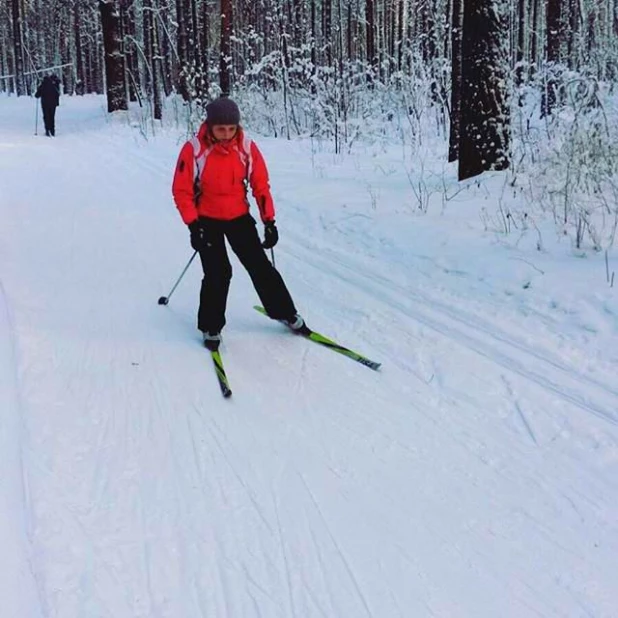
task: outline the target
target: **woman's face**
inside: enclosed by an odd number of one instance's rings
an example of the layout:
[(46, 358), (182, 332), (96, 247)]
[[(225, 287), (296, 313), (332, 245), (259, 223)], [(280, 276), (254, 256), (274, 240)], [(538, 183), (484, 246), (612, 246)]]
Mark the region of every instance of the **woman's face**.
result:
[(234, 138), (237, 131), (238, 125), (213, 125), (211, 128), (214, 138), (218, 141), (228, 141)]

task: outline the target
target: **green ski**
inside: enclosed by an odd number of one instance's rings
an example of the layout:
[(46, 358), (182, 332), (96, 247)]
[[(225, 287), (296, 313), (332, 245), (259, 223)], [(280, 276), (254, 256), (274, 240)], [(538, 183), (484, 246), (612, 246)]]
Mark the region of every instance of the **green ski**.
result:
[[(381, 363), (371, 360), (360, 354), (343, 346), (332, 340), (316, 332), (309, 328), (300, 332), (294, 331), (292, 332), (341, 354), (361, 364), (374, 370), (379, 370)], [(268, 315), (263, 307), (257, 305), (253, 308), (263, 315), (268, 317)]]
[(213, 362), (216, 374), (222, 394), (224, 398), (229, 398), (232, 394), (232, 392), (226, 375), (221, 356), (219, 350), (210, 352)]

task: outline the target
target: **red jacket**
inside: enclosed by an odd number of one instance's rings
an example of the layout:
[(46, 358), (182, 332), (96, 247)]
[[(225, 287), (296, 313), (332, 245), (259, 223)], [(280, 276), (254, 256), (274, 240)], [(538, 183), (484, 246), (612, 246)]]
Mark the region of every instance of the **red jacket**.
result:
[[(273, 201), (270, 190), (268, 171), (263, 157), (255, 143), (247, 138), (239, 126), (236, 136), (228, 143), (213, 142), (209, 136), (207, 123), (203, 123), (194, 139), (187, 142), (181, 150), (174, 175), (172, 190), (175, 203), (185, 224), (190, 224), (200, 216), (226, 220), (234, 219), (248, 213), (249, 207), (246, 182), (251, 186), (252, 193), (258, 205), (262, 222), (274, 220), (275, 214)], [(194, 188), (197, 173), (200, 174), (197, 199)]]

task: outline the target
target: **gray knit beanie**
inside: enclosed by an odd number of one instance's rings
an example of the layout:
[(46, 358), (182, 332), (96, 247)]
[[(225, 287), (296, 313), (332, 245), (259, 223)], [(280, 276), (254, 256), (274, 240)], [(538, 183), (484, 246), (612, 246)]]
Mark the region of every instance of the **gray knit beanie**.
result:
[(220, 97), (208, 104), (206, 108), (207, 116), (207, 121), (210, 126), (219, 125), (236, 125), (240, 124), (240, 112), (236, 103), (228, 97)]

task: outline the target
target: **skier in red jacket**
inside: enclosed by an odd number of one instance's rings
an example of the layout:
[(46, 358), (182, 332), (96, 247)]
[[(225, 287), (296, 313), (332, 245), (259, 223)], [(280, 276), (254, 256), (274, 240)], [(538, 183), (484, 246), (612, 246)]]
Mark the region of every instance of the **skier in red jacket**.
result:
[[(217, 350), (221, 340), (221, 331), (225, 324), (225, 311), (232, 271), (226, 248), (225, 239), (249, 274), (258, 295), (269, 317), (283, 322), (296, 332), (307, 328), (298, 312), (281, 276), (268, 259), (265, 250), (274, 247), (278, 240), (274, 206), (270, 189), (268, 172), (262, 155), (256, 144), (246, 137), (240, 124), (240, 112), (235, 102), (222, 96), (206, 106), (207, 119), (201, 126), (196, 137), (184, 144), (178, 159), (172, 189), (174, 200), (184, 223), (189, 226), (191, 247), (199, 252), (204, 273), (201, 288), (197, 325), (203, 335), (204, 345), (211, 350)], [(264, 243), (256, 231), (256, 220), (249, 214), (248, 185), (252, 190), (264, 228)]]

